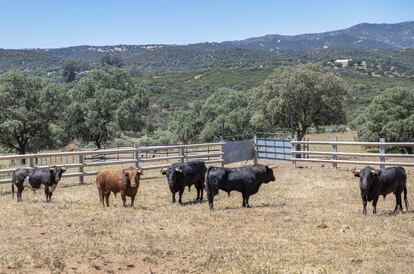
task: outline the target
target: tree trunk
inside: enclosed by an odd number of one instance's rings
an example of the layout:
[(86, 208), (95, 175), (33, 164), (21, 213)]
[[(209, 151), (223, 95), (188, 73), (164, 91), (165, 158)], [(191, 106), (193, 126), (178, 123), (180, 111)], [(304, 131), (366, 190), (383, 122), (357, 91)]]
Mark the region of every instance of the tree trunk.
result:
[(95, 140), (95, 144), (98, 150), (100, 150), (102, 147), (102, 145), (100, 141), (99, 140)]
[[(26, 147), (25, 145), (21, 145), (19, 148), (18, 154), (21, 155), (25, 155), (26, 153)], [(26, 159), (24, 158), (22, 159), (21, 160), (21, 165), (26, 165)]]
[[(297, 135), (297, 141), (302, 141), (306, 133), (306, 130), (302, 130), (304, 131), (297, 131), (296, 137)], [(298, 151), (301, 151), (301, 144), (296, 144), (295, 148), (297, 152)], [(296, 158), (302, 158), (302, 154), (296, 154)]]

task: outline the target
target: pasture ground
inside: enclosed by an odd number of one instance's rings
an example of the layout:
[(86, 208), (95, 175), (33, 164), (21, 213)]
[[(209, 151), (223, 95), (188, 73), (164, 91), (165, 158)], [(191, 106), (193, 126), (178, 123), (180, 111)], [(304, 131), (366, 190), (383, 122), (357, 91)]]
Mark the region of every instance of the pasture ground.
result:
[[(0, 273), (190, 273), (330, 273), (335, 272), (356, 273), (414, 273), (414, 216), (412, 212), (392, 215), (395, 200), (392, 194), (378, 202), (378, 214), (373, 217), (371, 205), (367, 216), (361, 215), (362, 208), (357, 181), (349, 171), (334, 171), (327, 168), (295, 168), (282, 165), (275, 171), (277, 182), (262, 186), (258, 194), (251, 198), (252, 209), (241, 208), (241, 195), (233, 191), (230, 198), (223, 192), (215, 199), (215, 210), (209, 211), (207, 203), (181, 206), (170, 203), (170, 193), (165, 181), (157, 172), (147, 172), (141, 185), (134, 208), (123, 208), (120, 197), (111, 196), (111, 207), (104, 209), (99, 203), (96, 187), (91, 177), (84, 186), (77, 186), (67, 178), (59, 185), (50, 204), (45, 204), (43, 191), (35, 193), (27, 190), (23, 193), (23, 204), (13, 201), (10, 192), (10, 185), (1, 187), (0, 204)], [(414, 177), (411, 172), (408, 185), (409, 199), (414, 210)], [(185, 191), (184, 202), (192, 201), (197, 193), (193, 187), (191, 192)]]

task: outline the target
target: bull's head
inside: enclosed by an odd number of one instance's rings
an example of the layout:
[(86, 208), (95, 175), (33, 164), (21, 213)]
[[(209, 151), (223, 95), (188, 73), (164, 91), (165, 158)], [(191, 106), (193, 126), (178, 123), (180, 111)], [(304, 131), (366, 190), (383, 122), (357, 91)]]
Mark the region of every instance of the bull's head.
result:
[(273, 172), (273, 168), (277, 168), (278, 166), (278, 165), (276, 166), (265, 166), (266, 170), (266, 181), (271, 182), (275, 181), (275, 177)]
[(66, 172), (66, 168), (64, 167), (60, 167), (54, 166), (50, 169), (50, 173), (54, 180), (56, 184), (59, 183), (59, 182), (61, 178), (63, 173)]
[(124, 169), (123, 171), (124, 179), (125, 179), (127, 183), (129, 183), (131, 187), (138, 187), (139, 185), (140, 177), (143, 173), (143, 170), (140, 168), (131, 168), (127, 169)]
[(360, 179), (360, 190), (364, 192), (369, 191), (369, 190), (374, 182), (374, 181), (378, 179), (379, 171), (374, 169), (369, 166), (365, 166), (362, 170), (357, 170), (354, 168), (353, 172), (355, 177), (359, 177)]

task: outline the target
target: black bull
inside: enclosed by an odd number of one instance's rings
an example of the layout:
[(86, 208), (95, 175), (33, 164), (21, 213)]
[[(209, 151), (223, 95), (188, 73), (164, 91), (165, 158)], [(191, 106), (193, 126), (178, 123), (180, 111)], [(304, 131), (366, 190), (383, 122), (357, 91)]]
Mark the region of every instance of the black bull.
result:
[(192, 161), (185, 163), (177, 163), (172, 165), (166, 169), (161, 169), (161, 174), (166, 175), (169, 187), (172, 194), (172, 202), (175, 203), (175, 194), (179, 191), (179, 203), (182, 204), (182, 197), (185, 187), (189, 188), (193, 185), (195, 185), (197, 192), (197, 196), (196, 200), (201, 201), (203, 200), (203, 185), (205, 173), (207, 169), (204, 162), (200, 161)]
[(25, 187), (30, 189), (34, 191), (39, 188), (43, 185), (47, 202), (51, 201), (52, 194), (60, 180), (62, 175), (67, 169), (60, 167), (53, 167), (49, 169), (47, 168), (35, 168), (34, 170), (24, 169), (18, 169), (13, 173), (12, 180), (12, 194), (14, 198), (15, 186), (17, 187), (17, 201), (20, 202), (22, 201), (22, 192)]
[(406, 182), (407, 180), (406, 173), (403, 167), (392, 167), (380, 170), (376, 170), (368, 166), (359, 171), (354, 171), (354, 175), (360, 178), (360, 186), (361, 196), (363, 203), (363, 213), (366, 214), (367, 201), (372, 201), (373, 207), (373, 213), (376, 214), (376, 207), (379, 196), (381, 195), (385, 196), (390, 193), (394, 193), (396, 200), (395, 213), (398, 209), (403, 210), (401, 196), (402, 192), (404, 192), (404, 200), (407, 212), (408, 210), (407, 191)]
[(249, 202), (249, 197), (255, 194), (259, 191), (261, 184), (275, 181), (275, 177), (272, 168), (268, 166), (255, 165), (238, 168), (232, 168), (210, 167), (208, 169), (205, 178), (205, 185), (207, 192), (210, 210), (214, 207), (213, 200), (214, 200), (214, 196), (218, 194), (219, 190), (227, 192), (229, 196), (231, 191), (237, 191), (242, 193), (243, 200), (242, 205), (244, 207), (250, 207)]

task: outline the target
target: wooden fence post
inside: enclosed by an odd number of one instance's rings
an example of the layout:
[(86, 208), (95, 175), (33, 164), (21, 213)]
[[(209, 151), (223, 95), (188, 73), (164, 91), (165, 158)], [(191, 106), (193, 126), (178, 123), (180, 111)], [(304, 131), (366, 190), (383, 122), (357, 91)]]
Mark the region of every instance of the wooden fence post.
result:
[(384, 142), (385, 144), (385, 140), (384, 138), (380, 138), (380, 144), (381, 142), (380, 146), (379, 151), (380, 149), (380, 159), (381, 165), (380, 163), (380, 168), (383, 169), (385, 168), (385, 165), (381, 163), (384, 163), (385, 161), (385, 147)]
[[(337, 145), (338, 144), (334, 143), (332, 145), (332, 152), (335, 153), (337, 152)], [(337, 170), (337, 164), (336, 162), (332, 162), (333, 169)], [(333, 135), (332, 137), (332, 141), (335, 142), (337, 142), (337, 136)], [(337, 159), (337, 155), (335, 154), (332, 155), (332, 160), (336, 161)]]
[[(296, 154), (291, 153), (291, 158), (292, 164), (295, 168), (296, 167), (296, 163), (295, 158), (296, 158)], [(295, 145), (292, 141), (295, 141), (295, 139), (292, 139), (291, 141), (291, 151), (295, 151)]]
[(83, 167), (84, 161), (84, 155), (80, 154), (79, 155), (79, 164), (81, 164), (78, 169), (78, 172), (82, 174), (79, 175), (79, 184), (84, 184), (84, 165)]
[(139, 168), (139, 158), (140, 160), (139, 155), (139, 147), (134, 144), (134, 148), (136, 149), (134, 152), (134, 159), (136, 160), (135, 164), (136, 168)]
[(33, 157), (30, 157), (30, 155), (27, 159), (27, 167), (32, 168), (34, 167), (34, 164)]
[(185, 162), (185, 160), (184, 147), (182, 146), (180, 146), (179, 150), (180, 162), (183, 163)]
[(224, 143), (225, 145), (224, 141), (223, 141), (220, 146), (220, 152), (222, 153), (221, 158), (222, 162), (221, 160), (221, 167), (224, 167)]
[(253, 144), (254, 158), (253, 158), (255, 166), (258, 162), (257, 159), (258, 155), (256, 154), (258, 154), (257, 149), (257, 136), (256, 134), (254, 135)]

